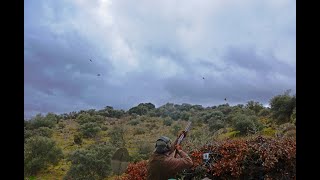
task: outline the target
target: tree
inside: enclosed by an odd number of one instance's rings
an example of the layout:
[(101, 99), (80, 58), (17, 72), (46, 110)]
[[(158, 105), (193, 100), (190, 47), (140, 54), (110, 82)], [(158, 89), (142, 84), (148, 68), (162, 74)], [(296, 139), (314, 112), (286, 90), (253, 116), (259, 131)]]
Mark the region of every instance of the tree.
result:
[(62, 150), (58, 147), (56, 145), (54, 141), (46, 137), (37, 136), (27, 139), (26, 141), (24, 149), (24, 170), (25, 176), (31, 175), (35, 175), (39, 170), (47, 168), (49, 164), (55, 164), (63, 157)]
[(230, 107), (228, 103), (220, 105), (216, 108), (216, 110), (221, 111), (226, 117), (231, 111), (232, 113), (232, 108)]
[(225, 122), (222, 120), (217, 120), (213, 121), (210, 121), (209, 126), (209, 130), (212, 132), (214, 132), (220, 129), (225, 127)]
[(80, 149), (75, 151), (68, 157), (68, 161), (71, 161), (71, 165), (70, 170), (69, 170), (64, 178), (64, 180), (78, 179), (85, 180), (101, 180), (105, 178), (109, 175), (110, 175), (112, 171), (111, 164), (111, 158), (114, 152), (115, 152), (115, 148), (108, 144), (104, 145), (93, 145), (86, 149)]
[(292, 115), (293, 111), (296, 106), (296, 96), (291, 96), (289, 95), (289, 91), (286, 91), (284, 94), (275, 96), (270, 100), (270, 104), (272, 115), (273, 118), (279, 123), (291, 122), (290, 121), (290, 116)]
[(234, 123), (233, 126), (234, 126), (236, 130), (240, 131), (240, 134), (243, 135), (254, 133), (262, 129), (262, 124), (259, 123), (256, 116), (252, 115), (253, 116), (249, 116), (242, 114), (236, 114), (238, 115), (234, 117), (233, 122)]
[(49, 116), (47, 115), (46, 117), (42, 116), (42, 114), (38, 113), (35, 117), (30, 120), (29, 128), (27, 129), (36, 129), (41, 127), (45, 127), (52, 128), (54, 127), (56, 123), (56, 118), (55, 120), (54, 116), (50, 115)]
[(25, 129), (24, 132), (24, 136), (25, 140), (31, 137), (38, 136), (40, 136), (50, 138), (52, 136), (53, 132), (53, 130), (47, 127), (39, 127), (39, 128), (32, 130)]
[(269, 116), (271, 112), (270, 113), (270, 109), (262, 109), (258, 114), (258, 116), (263, 117), (268, 117)]
[(214, 122), (212, 121), (220, 120), (224, 121), (225, 120), (225, 116), (224, 113), (220, 112), (222, 111), (216, 110), (212, 110), (210, 111), (202, 112), (200, 116), (201, 116), (202, 121), (205, 123)]
[(105, 117), (109, 117), (120, 118), (124, 115), (125, 115), (125, 111), (123, 110), (116, 110), (112, 108), (114, 107), (110, 106), (107, 106), (103, 109), (98, 111), (98, 114)]
[(129, 112), (128, 110), (129, 114), (135, 114), (133, 113), (140, 115), (144, 115), (148, 113), (150, 111), (155, 109), (155, 105), (154, 105), (151, 103), (141, 103), (137, 106), (133, 107), (130, 109), (129, 108)]
[(246, 108), (254, 111), (256, 116), (257, 114), (258, 116), (258, 114), (263, 108), (264, 110), (264, 107), (261, 103), (257, 102), (250, 100), (252, 101), (248, 101), (245, 107)]

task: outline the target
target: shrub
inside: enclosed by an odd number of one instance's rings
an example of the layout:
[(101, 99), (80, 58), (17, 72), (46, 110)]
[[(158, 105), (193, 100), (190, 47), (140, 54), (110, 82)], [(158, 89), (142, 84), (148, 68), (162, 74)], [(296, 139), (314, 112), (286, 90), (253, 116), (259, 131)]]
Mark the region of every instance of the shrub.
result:
[(280, 125), (277, 132), (277, 136), (281, 136), (280, 137), (284, 136), (295, 137), (296, 130), (296, 126), (294, 124), (290, 123), (285, 123), (281, 125)]
[(133, 135), (138, 135), (145, 134), (145, 130), (141, 128), (136, 128), (133, 133)]
[(83, 137), (90, 138), (94, 137), (98, 134), (97, 133), (101, 131), (101, 129), (98, 124), (94, 122), (89, 122), (91, 123), (86, 123), (82, 125), (81, 124), (80, 131), (82, 133)]
[(52, 136), (53, 132), (53, 130), (47, 127), (39, 127), (39, 128), (32, 130), (25, 130), (24, 133), (24, 138), (27, 139), (34, 136), (41, 136), (50, 138)]
[(167, 118), (163, 120), (163, 124), (167, 126), (172, 126), (170, 125), (174, 122), (169, 118)]
[(128, 113), (131, 114), (135, 114), (133, 113), (140, 115), (144, 115), (148, 113), (148, 111), (153, 110), (151, 109), (155, 109), (155, 106), (151, 103), (141, 103), (137, 106), (133, 107), (129, 109)]
[(78, 117), (77, 115), (76, 121), (81, 125), (82, 125), (86, 123), (94, 122), (94, 120), (92, 116), (90, 114), (86, 113), (81, 113)]
[(52, 128), (54, 127), (56, 123), (56, 119), (52, 118), (50, 114), (48, 118), (41, 115), (42, 114), (37, 114), (35, 117), (30, 120), (29, 128), (32, 129), (36, 129), (41, 127), (45, 127)]
[(101, 127), (102, 132), (103, 131), (107, 131), (109, 129), (108, 126), (104, 125)]
[(148, 124), (150, 123), (146, 124), (146, 126), (149, 130), (158, 129), (159, 127), (155, 124), (154, 123), (150, 124)]
[[(296, 179), (296, 142), (294, 138), (283, 138), (279, 139), (271, 138), (265, 138), (260, 136), (250, 139), (246, 139), (226, 140), (209, 144), (190, 152), (190, 156), (193, 161), (193, 167), (190, 169), (180, 173), (175, 177), (178, 179), (184, 177), (183, 179), (202, 179), (205, 177), (212, 179)], [(137, 179), (145, 180), (147, 173), (146, 169), (147, 167), (147, 161), (143, 161), (129, 164), (127, 171), (125, 173), (121, 178), (122, 180)], [(203, 153), (210, 153), (207, 161), (203, 160)]]
[[(255, 138), (247, 140), (229, 140), (210, 146), (203, 146), (200, 150), (190, 153), (194, 163), (192, 170), (193, 173), (197, 170), (203, 171), (197, 175), (202, 176), (205, 174), (213, 179), (217, 178), (228, 179), (248, 179), (249, 177), (253, 179), (269, 178), (282, 179), (294, 179), (296, 174), (295, 170), (296, 164), (296, 144), (295, 139), (282, 139), (266, 138), (259, 136)], [(198, 156), (207, 151), (211, 152), (211, 157), (215, 157), (208, 161), (207, 165), (201, 170), (201, 166), (203, 163), (202, 156)]]
[(272, 114), (272, 116), (277, 122), (281, 124), (282, 123), (290, 122), (290, 116), (292, 115), (293, 111), (296, 106), (296, 99), (295, 95), (293, 96), (289, 95), (290, 91), (288, 91), (284, 93), (284, 94), (273, 97), (270, 101), (270, 105)]
[(263, 117), (268, 117), (271, 113), (269, 109), (264, 109), (260, 110), (260, 112), (258, 114), (258, 116)]
[(290, 122), (296, 125), (296, 108), (294, 108), (292, 113), (290, 117)]
[(80, 145), (82, 144), (82, 138), (81, 134), (75, 134), (74, 137), (74, 143)]
[(275, 136), (276, 132), (276, 130), (271, 127), (267, 127), (267, 128), (262, 129), (262, 134), (268, 136)]
[(136, 163), (131, 163), (129, 164), (127, 169), (125, 173), (120, 177), (120, 180), (146, 180), (147, 178), (147, 162), (148, 161), (144, 160)]
[(110, 175), (112, 171), (111, 166), (111, 158), (115, 150), (111, 145), (107, 144), (108, 145), (93, 145), (86, 149), (80, 149), (75, 151), (68, 157), (68, 161), (71, 161), (71, 165), (70, 169), (67, 173), (64, 178), (64, 180), (78, 179), (89, 180), (101, 180), (105, 178), (109, 175)]
[(134, 126), (135, 126), (141, 123), (141, 121), (139, 120), (131, 120), (131, 122), (130, 120), (128, 124)]
[(240, 135), (245, 135), (251, 133), (255, 133), (262, 129), (263, 127), (263, 125), (259, 122), (258, 121), (256, 116), (249, 116), (242, 114), (237, 114), (233, 119), (234, 126), (236, 130), (240, 131)]
[(209, 121), (209, 130), (212, 132), (214, 132), (220, 129), (225, 127), (225, 125), (224, 121), (220, 120), (217, 120), (213, 121)]
[(110, 143), (114, 145), (116, 147), (123, 147), (125, 145), (124, 136), (124, 130), (123, 128), (119, 126), (115, 126), (113, 129), (108, 132), (108, 136), (110, 136)]
[(180, 125), (176, 124), (172, 127), (172, 131), (171, 131), (174, 136), (177, 136), (180, 130), (182, 130), (182, 127)]
[(154, 145), (149, 144), (151, 143), (143, 142), (138, 142), (138, 153), (141, 154), (150, 155), (154, 149)]
[(228, 138), (226, 139), (231, 138), (237, 137), (240, 133), (240, 131), (229, 131), (231, 132), (227, 132), (220, 135), (219, 138), (223, 139)]
[(66, 124), (61, 122), (58, 124), (58, 128), (61, 129), (65, 128), (66, 125), (64, 125)]
[(239, 133), (242, 135), (246, 135), (247, 133), (251, 133), (250, 132), (255, 130), (254, 127), (255, 127), (254, 122), (249, 119), (245, 119), (243, 120), (237, 121), (235, 125), (235, 129), (241, 132)]
[(32, 175), (34, 175), (39, 171), (48, 167), (49, 164), (55, 164), (63, 157), (62, 150), (58, 147), (56, 145), (54, 141), (46, 137), (37, 136), (27, 139), (26, 141), (24, 149), (24, 170), (25, 176)]

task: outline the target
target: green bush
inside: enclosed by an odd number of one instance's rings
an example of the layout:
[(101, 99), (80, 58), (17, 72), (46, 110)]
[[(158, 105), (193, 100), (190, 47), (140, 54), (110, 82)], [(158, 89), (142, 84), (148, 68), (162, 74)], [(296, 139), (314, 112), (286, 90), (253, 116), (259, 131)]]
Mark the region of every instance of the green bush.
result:
[(101, 127), (102, 132), (103, 131), (107, 131), (109, 129), (108, 126), (104, 125)]
[(74, 143), (80, 145), (82, 144), (82, 138), (81, 134), (75, 134), (74, 137)]
[(110, 137), (110, 143), (114, 145), (116, 147), (123, 147), (125, 145), (124, 136), (124, 130), (123, 128), (119, 126), (116, 126), (108, 132), (108, 136)]
[(221, 138), (230, 138), (237, 137), (240, 133), (240, 131), (232, 131), (224, 133), (219, 136)]
[(152, 111), (150, 110), (155, 109), (155, 106), (151, 103), (141, 103), (137, 106), (133, 107), (129, 109), (128, 113), (131, 114), (144, 115), (148, 113), (148, 111)]
[(264, 109), (260, 110), (260, 112), (258, 114), (258, 116), (263, 117), (268, 117), (271, 113), (269, 109)]
[(201, 113), (200, 115), (200, 119), (205, 123), (210, 123), (211, 121), (211, 123), (218, 120), (224, 121), (225, 117), (224, 113), (220, 111), (216, 110), (212, 110), (214, 111), (206, 111)]
[(141, 160), (147, 160), (150, 156), (152, 153), (154, 149), (154, 145), (147, 142), (142, 141), (138, 141), (140, 142), (137, 142), (138, 150), (138, 154), (135, 155), (134, 161)]
[(93, 118), (90, 114), (86, 113), (82, 113), (78, 116), (77, 117), (76, 121), (81, 125), (85, 124), (86, 123), (95, 122)]
[(141, 121), (139, 120), (131, 120), (127, 123), (130, 125), (135, 126), (141, 123)]
[(246, 119), (236, 122), (235, 127), (236, 130), (240, 131), (241, 136), (242, 135), (246, 135), (246, 134), (251, 132), (249, 131), (254, 131), (254, 124), (251, 120), (247, 119)]
[(50, 116), (52, 115), (49, 115), (49, 117), (45, 117), (40, 114), (37, 114), (35, 117), (30, 120), (30, 123), (28, 129), (36, 129), (41, 127), (45, 127), (52, 128), (54, 127), (56, 123), (56, 119)]
[(146, 126), (149, 130), (158, 129), (159, 127), (155, 124), (154, 123), (150, 124), (148, 124), (150, 123), (146, 124)]
[(286, 91), (284, 94), (273, 97), (270, 101), (270, 105), (272, 114), (272, 116), (276, 121), (276, 122), (280, 124), (283, 123), (290, 122), (290, 117), (292, 114), (296, 105), (296, 98), (295, 94), (294, 96), (289, 95), (290, 91)]
[(58, 125), (59, 130), (60, 129), (64, 129), (66, 125), (65, 124), (65, 123), (60, 122)]
[(275, 136), (276, 132), (276, 130), (271, 127), (267, 127), (267, 128), (262, 129), (262, 134), (268, 136)]
[(171, 126), (171, 125), (173, 122), (174, 121), (169, 118), (167, 118), (163, 120), (163, 124), (167, 126)]
[(214, 132), (220, 129), (225, 127), (225, 124), (223, 120), (216, 120), (214, 121), (209, 121), (209, 130), (212, 132)]
[(174, 126), (173, 124), (172, 130), (173, 131), (171, 131), (174, 136), (177, 136), (180, 130), (182, 130), (182, 127), (180, 125), (176, 124)]
[(257, 120), (259, 119), (254, 115), (247, 115), (238, 113), (233, 117), (232, 122), (234, 129), (240, 131), (240, 135), (243, 135), (256, 133), (262, 129), (263, 128), (263, 124)]
[(26, 141), (24, 149), (24, 172), (25, 176), (34, 175), (39, 171), (48, 167), (49, 164), (56, 164), (63, 157), (62, 150), (58, 147), (56, 145), (54, 141), (46, 137), (37, 136), (27, 139)]
[(145, 134), (145, 130), (141, 128), (136, 128), (133, 133), (133, 135), (138, 135)]
[(81, 124), (80, 131), (82, 133), (83, 137), (87, 138), (91, 138), (96, 136), (99, 131), (100, 133), (101, 129), (98, 124), (94, 122), (89, 122), (91, 123), (86, 123), (82, 125)]
[(111, 145), (107, 144), (108, 145), (93, 145), (86, 149), (80, 149), (75, 151), (68, 157), (68, 161), (71, 161), (71, 166), (64, 178), (64, 180), (71, 180), (75, 179), (88, 180), (101, 180), (105, 178), (110, 175), (111, 175), (112, 171), (111, 164), (111, 158), (115, 151), (115, 150)]
[(48, 137), (48, 138), (52, 137), (53, 131), (53, 130), (47, 127), (39, 127), (39, 128), (32, 130), (25, 130), (24, 133), (24, 138), (27, 139), (34, 136), (39, 136)]

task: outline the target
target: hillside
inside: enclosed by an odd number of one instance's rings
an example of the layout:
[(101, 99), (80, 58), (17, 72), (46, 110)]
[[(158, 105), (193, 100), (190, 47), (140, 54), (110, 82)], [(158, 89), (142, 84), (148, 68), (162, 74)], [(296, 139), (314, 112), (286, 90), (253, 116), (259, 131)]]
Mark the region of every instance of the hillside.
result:
[[(227, 144), (226, 147), (231, 147), (233, 143), (240, 144), (256, 138), (270, 139), (271, 144), (278, 148), (287, 142), (287, 138), (295, 140), (296, 104), (296, 97), (286, 93), (270, 98), (270, 108), (263, 107), (261, 103), (252, 101), (234, 106), (226, 104), (210, 107), (203, 107), (199, 105), (168, 103), (157, 108), (151, 103), (141, 103), (127, 111), (114, 109), (110, 105), (100, 110), (92, 109), (60, 114), (49, 113), (45, 115), (39, 114), (31, 119), (25, 121), (25, 179), (72, 179), (76, 178), (91, 179), (114, 179), (119, 176), (112, 174), (110, 159), (114, 152), (121, 147), (127, 147), (132, 165), (147, 160), (154, 147), (155, 140), (163, 134), (174, 140), (178, 133), (184, 128), (188, 121), (192, 121), (192, 127), (182, 146), (189, 154), (194, 156), (196, 151), (201, 152), (203, 147), (214, 143)], [(295, 159), (295, 145), (290, 139), (291, 154), (286, 155)], [(252, 148), (257, 145), (245, 145)]]

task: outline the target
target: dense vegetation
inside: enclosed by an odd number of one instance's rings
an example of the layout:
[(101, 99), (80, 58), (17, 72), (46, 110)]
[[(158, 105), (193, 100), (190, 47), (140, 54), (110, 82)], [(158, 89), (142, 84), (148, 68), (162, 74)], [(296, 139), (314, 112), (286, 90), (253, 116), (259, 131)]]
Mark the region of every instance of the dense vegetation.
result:
[[(155, 139), (162, 134), (174, 139), (180, 130), (184, 128), (188, 121), (193, 121), (192, 129), (183, 143), (183, 147), (196, 162), (194, 167), (188, 173), (195, 177), (234, 178), (244, 178), (251, 177), (258, 180), (260, 177), (278, 179), (284, 178), (295, 179), (295, 153), (296, 95), (291, 95), (288, 91), (270, 99), (269, 103), (270, 107), (264, 107), (261, 103), (253, 101), (233, 106), (226, 104), (209, 107), (198, 105), (168, 103), (157, 108), (151, 103), (141, 103), (127, 111), (114, 109), (110, 105), (100, 110), (91, 109), (61, 114), (49, 113), (45, 115), (39, 114), (29, 120), (24, 120), (24, 129), (25, 147), (24, 154), (25, 162), (24, 169), (26, 178), (47, 179), (114, 179), (119, 176), (111, 172), (111, 158), (116, 149), (124, 146), (128, 149), (131, 163), (128, 167), (127, 172), (122, 175), (121, 179), (138, 179), (144, 177), (146, 161), (152, 152)], [(214, 155), (210, 162), (204, 162), (201, 158), (202, 154), (210, 151)], [(180, 173), (180, 177), (187, 175)]]

